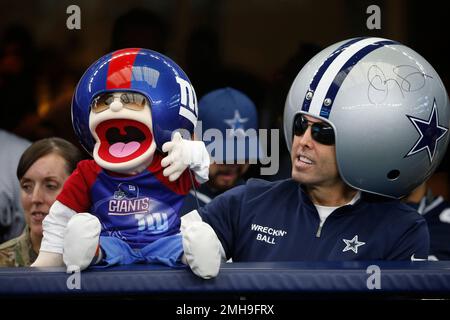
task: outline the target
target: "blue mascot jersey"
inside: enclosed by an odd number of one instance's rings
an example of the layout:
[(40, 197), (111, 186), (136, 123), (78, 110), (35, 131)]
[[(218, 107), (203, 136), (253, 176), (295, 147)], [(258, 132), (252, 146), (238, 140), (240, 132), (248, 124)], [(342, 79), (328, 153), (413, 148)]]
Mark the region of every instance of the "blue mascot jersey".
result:
[(418, 213), (408, 206), (396, 200), (362, 193), (361, 198), (353, 205), (345, 205), (333, 211), (324, 223), (320, 233), (318, 232), (320, 221), (319, 214), (307, 194), (299, 184), (291, 179), (273, 182), (251, 179), (245, 185), (236, 187), (217, 197), (199, 210), (202, 219), (213, 227), (223, 245), (227, 258), (232, 258), (234, 262), (245, 261), (330, 261), (363, 260), (405, 260), (426, 259), (429, 248), (429, 236), (426, 222)]
[(151, 165), (140, 174), (133, 176), (122, 176), (107, 171), (98, 166), (93, 160), (85, 160), (80, 162), (74, 172), (65, 183), (63, 189), (56, 199), (76, 212), (88, 212), (98, 217), (102, 226), (101, 235), (117, 237), (130, 245), (132, 249), (141, 248), (158, 239), (179, 233), (180, 222), (179, 211), (183, 203), (184, 198), (191, 188), (191, 181), (187, 169), (176, 182), (171, 182), (162, 174), (161, 155), (157, 152)]

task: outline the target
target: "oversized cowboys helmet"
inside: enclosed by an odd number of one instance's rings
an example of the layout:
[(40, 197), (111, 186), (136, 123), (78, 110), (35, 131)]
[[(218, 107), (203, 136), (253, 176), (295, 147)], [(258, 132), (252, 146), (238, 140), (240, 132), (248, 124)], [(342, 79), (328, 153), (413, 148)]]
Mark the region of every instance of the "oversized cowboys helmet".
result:
[(95, 98), (104, 93), (122, 91), (140, 93), (146, 97), (150, 105), (153, 127), (152, 129), (157, 148), (161, 150), (163, 144), (171, 139), (171, 135), (174, 130), (183, 129), (193, 133), (197, 120), (198, 113), (195, 92), (187, 76), (177, 64), (169, 58), (152, 50), (135, 48), (118, 50), (103, 56), (89, 67), (80, 80), (75, 90), (72, 102), (72, 120), (75, 131), (82, 145), (91, 154), (95, 143), (89, 128), (89, 117), (91, 105)]
[(330, 124), (335, 131), (336, 160), (341, 177), (349, 185), (360, 190), (396, 198), (403, 197), (431, 176), (444, 156), (449, 139), (450, 113), (447, 93), (441, 79), (431, 65), (421, 56), (411, 49), (401, 44), (390, 40), (378, 38), (355, 38), (332, 45), (320, 52), (307, 63), (298, 74), (291, 87), (286, 100), (284, 114), (284, 132), (289, 151), (292, 145), (294, 117), (298, 114), (306, 114), (320, 119)]

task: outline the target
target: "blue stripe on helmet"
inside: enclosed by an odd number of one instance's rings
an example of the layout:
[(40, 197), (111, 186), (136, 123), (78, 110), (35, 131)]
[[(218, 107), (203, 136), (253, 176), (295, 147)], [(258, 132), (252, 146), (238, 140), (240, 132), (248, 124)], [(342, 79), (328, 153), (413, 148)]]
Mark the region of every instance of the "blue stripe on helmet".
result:
[(89, 77), (89, 81), (88, 86), (91, 96), (92, 99), (97, 93), (106, 91), (108, 71), (109, 67), (109, 61), (112, 55), (113, 54), (108, 54), (100, 60), (91, 68), (86, 72), (91, 72), (91, 77)]
[(147, 80), (149, 76), (150, 67), (146, 65), (147, 58), (146, 54), (140, 54), (141, 51), (137, 52), (132, 69), (132, 73), (130, 81), (130, 89), (145, 91), (149, 85), (154, 88), (155, 86), (150, 85)]
[(75, 132), (83, 147), (91, 154), (94, 147), (94, 141), (89, 128), (89, 124), (90, 104), (97, 93), (102, 92), (106, 90), (106, 80), (108, 71), (109, 61), (111, 54), (107, 54), (92, 65), (87, 69), (78, 83), (75, 92), (72, 102), (71, 115), (72, 113), (72, 122)]
[[(357, 42), (366, 38), (360, 37), (348, 41), (339, 47), (332, 53), (328, 57), (320, 67), (314, 76), (310, 84), (308, 92), (314, 92), (316, 89), (325, 72), (333, 61), (337, 58), (344, 49)], [(305, 96), (302, 107), (302, 111), (308, 112), (312, 99), (307, 99), (305, 94)]]
[(376, 42), (365, 47), (360, 50), (353, 55), (342, 67), (335, 77), (328, 90), (324, 100), (329, 98), (331, 102), (327, 107), (323, 102), (320, 114), (321, 117), (328, 118), (330, 114), (335, 98), (343, 82), (346, 78), (349, 73), (356, 64), (369, 53), (383, 46), (393, 44), (398, 44), (394, 41), (387, 40), (383, 41)]

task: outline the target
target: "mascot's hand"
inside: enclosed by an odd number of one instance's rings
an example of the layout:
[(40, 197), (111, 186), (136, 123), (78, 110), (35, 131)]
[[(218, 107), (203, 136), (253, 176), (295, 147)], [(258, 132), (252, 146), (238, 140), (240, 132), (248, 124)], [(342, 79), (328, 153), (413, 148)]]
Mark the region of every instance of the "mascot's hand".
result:
[(179, 132), (176, 132), (170, 142), (166, 142), (162, 147), (162, 151), (169, 153), (161, 162), (161, 166), (166, 167), (163, 172), (163, 176), (168, 176), (170, 181), (174, 181), (180, 177), (180, 176), (186, 168), (193, 170), (199, 183), (202, 183), (208, 180), (208, 170), (210, 162), (208, 153), (204, 144), (202, 141), (196, 141), (186, 140), (182, 138)]
[(35, 262), (30, 266), (32, 267), (57, 267), (64, 266), (62, 254), (51, 252), (40, 251), (38, 257)]
[(225, 258), (225, 253), (220, 241), (211, 226), (204, 222), (202, 220), (196, 209), (182, 217), (180, 230), (182, 235), (182, 239), (184, 254), (182, 260), (184, 263), (188, 264), (192, 271), (198, 276), (205, 279), (215, 278), (218, 274), (222, 259)]

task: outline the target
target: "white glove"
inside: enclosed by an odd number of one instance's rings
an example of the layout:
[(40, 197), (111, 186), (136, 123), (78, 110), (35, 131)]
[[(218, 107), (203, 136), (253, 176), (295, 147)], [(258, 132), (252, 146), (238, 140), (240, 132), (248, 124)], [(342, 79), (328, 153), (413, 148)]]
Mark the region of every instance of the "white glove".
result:
[[(181, 234), (184, 234), (187, 228), (194, 224), (198, 222), (203, 222), (203, 221), (197, 210), (194, 210), (186, 214), (181, 217), (181, 221), (180, 230)], [(218, 240), (217, 241), (219, 246), (220, 255), (223, 261), (227, 260), (226, 259), (226, 256), (225, 251), (220, 241), (214, 231), (214, 241)]]
[(207, 279), (213, 278), (218, 275), (221, 262), (220, 243), (213, 229), (206, 223), (197, 221), (192, 223), (185, 228), (182, 233), (184, 256), (193, 273), (202, 278)]
[(43, 231), (43, 237), (40, 249), (40, 253), (45, 252), (57, 253), (62, 255), (63, 251), (63, 247), (64, 237), (65, 232), (68, 221), (77, 213), (57, 200), (56, 200), (50, 208), (49, 213), (45, 218), (42, 223)]
[(91, 263), (95, 255), (99, 242), (99, 238), (101, 230), (101, 225), (99, 219), (90, 213), (78, 213), (72, 217), (68, 223), (64, 237), (64, 249), (63, 258), (64, 262), (67, 267), (67, 273), (71, 273), (74, 271), (81, 271), (87, 268)]
[(43, 238), (42, 240), (39, 254), (36, 260), (30, 267), (49, 267), (64, 266), (63, 259), (63, 240), (66, 226), (71, 217), (76, 214), (75, 211), (69, 208), (56, 200), (50, 208), (49, 213), (42, 222), (43, 230)]
[(64, 266), (62, 254), (51, 252), (40, 251), (38, 256), (34, 263), (30, 266), (33, 267), (57, 267)]
[(163, 172), (163, 176), (168, 176), (170, 181), (174, 181), (179, 178), (185, 169), (189, 167), (195, 174), (197, 182), (202, 183), (206, 182), (208, 179), (210, 159), (209, 160), (209, 155), (203, 142), (201, 141), (196, 141), (186, 140), (182, 138), (179, 132), (175, 132), (170, 142), (166, 142), (162, 147), (162, 152), (168, 152), (168, 154), (161, 162), (162, 167), (166, 167)]
[(189, 265), (193, 273), (205, 279), (216, 277), (219, 271), (220, 265), (222, 260), (225, 259), (225, 253), (221, 243), (214, 231), (210, 226), (202, 221), (203, 220), (196, 209), (181, 217), (181, 224), (180, 229), (182, 236), (184, 253), (182, 261)]

